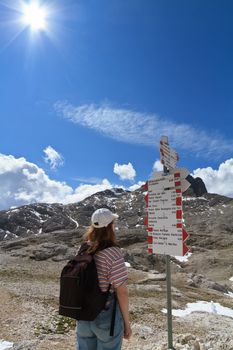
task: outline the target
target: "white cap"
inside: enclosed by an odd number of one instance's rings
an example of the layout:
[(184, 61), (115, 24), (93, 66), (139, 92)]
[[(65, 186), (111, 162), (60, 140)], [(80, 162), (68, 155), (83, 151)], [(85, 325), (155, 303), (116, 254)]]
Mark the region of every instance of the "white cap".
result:
[(100, 208), (93, 213), (91, 219), (92, 224), (95, 228), (99, 228), (106, 227), (114, 220), (118, 218), (118, 215), (111, 212), (109, 209), (105, 208)]

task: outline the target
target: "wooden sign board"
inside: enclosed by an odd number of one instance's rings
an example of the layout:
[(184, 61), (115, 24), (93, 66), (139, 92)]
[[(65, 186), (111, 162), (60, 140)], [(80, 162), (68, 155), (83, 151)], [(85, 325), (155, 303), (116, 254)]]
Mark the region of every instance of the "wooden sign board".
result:
[(176, 166), (176, 164), (179, 159), (179, 157), (176, 151), (171, 148), (170, 147), (167, 143), (161, 140), (160, 143), (160, 159), (162, 164), (169, 169), (174, 169)]

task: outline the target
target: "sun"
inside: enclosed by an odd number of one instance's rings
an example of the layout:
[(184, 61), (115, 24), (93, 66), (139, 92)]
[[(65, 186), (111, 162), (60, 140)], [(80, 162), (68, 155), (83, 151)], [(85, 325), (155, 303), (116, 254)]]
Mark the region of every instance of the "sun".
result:
[(47, 17), (47, 13), (45, 8), (40, 5), (39, 3), (34, 1), (28, 4), (24, 4), (23, 9), (22, 15), (22, 19), (25, 25), (30, 27), (33, 31), (39, 31), (46, 30), (47, 26), (47, 20), (46, 22)]

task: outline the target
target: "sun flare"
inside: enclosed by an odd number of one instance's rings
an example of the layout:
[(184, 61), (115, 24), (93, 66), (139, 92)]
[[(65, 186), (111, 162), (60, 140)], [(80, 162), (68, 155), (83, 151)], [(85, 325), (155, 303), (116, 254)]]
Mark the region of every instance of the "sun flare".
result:
[(30, 4), (24, 5), (23, 12), (23, 21), (26, 25), (31, 27), (31, 29), (35, 31), (46, 30), (47, 24), (46, 20), (47, 14), (46, 9), (39, 4), (35, 2), (31, 2)]

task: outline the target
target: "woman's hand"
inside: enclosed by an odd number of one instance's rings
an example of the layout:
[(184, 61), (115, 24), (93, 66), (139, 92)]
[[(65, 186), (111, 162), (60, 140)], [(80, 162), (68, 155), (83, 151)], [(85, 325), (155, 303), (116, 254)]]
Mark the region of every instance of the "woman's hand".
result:
[(124, 324), (124, 339), (125, 339), (129, 340), (132, 335), (132, 331), (130, 325), (131, 324)]
[(116, 288), (116, 293), (120, 308), (123, 317), (124, 323), (124, 339), (125, 339), (129, 340), (132, 334), (132, 331), (130, 326), (129, 315), (128, 295), (128, 293), (127, 285), (122, 283), (122, 285)]

